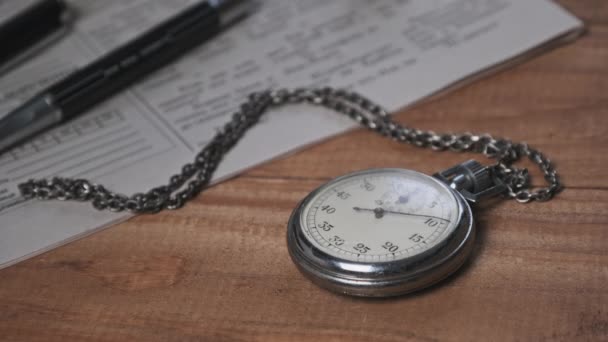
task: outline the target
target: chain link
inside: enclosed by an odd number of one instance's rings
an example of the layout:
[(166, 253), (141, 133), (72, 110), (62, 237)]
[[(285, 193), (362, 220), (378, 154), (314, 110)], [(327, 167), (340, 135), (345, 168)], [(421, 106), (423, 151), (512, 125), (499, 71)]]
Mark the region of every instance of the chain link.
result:
[[(307, 103), (325, 107), (346, 115), (369, 129), (392, 139), (420, 147), (428, 147), (438, 151), (449, 150), (460, 152), (477, 152), (497, 161), (493, 167), (495, 173), (507, 186), (506, 196), (523, 203), (549, 200), (561, 187), (557, 173), (550, 161), (540, 152), (523, 143), (514, 143), (505, 139), (495, 139), (489, 135), (459, 134), (438, 134), (431, 131), (422, 131), (404, 126), (392, 120), (388, 112), (378, 105), (356, 93), (344, 90), (329, 88), (315, 89), (304, 88), (291, 90), (265, 91), (251, 94), (232, 118), (196, 156), (193, 162), (183, 166), (181, 172), (170, 177), (168, 184), (154, 188), (145, 193), (138, 193), (128, 196), (108, 190), (103, 186), (84, 179), (57, 178), (28, 181), (19, 185), (20, 193), (26, 198), (90, 201), (95, 209), (119, 212), (126, 210), (135, 213), (153, 213), (166, 209), (178, 209), (199, 193), (208, 185), (214, 172), (224, 155), (236, 144), (249, 128), (255, 125), (263, 114), (270, 109), (284, 105)], [(530, 191), (530, 177), (527, 170), (513, 166), (514, 162), (526, 156), (539, 167), (548, 183), (548, 187)]]

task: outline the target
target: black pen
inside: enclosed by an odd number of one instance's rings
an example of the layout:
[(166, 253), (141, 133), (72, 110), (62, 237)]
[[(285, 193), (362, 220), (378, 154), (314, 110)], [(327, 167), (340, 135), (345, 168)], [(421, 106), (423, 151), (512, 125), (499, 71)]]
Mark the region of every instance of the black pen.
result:
[(10, 69), (36, 53), (68, 32), (68, 29), (72, 20), (73, 13), (63, 0), (38, 0), (16, 13), (3, 23), (0, 23), (0, 57), (0, 74)]
[(75, 117), (102, 100), (114, 94), (144, 76), (173, 60), (188, 50), (209, 39), (226, 27), (248, 14), (255, 3), (249, 0), (210, 0), (195, 5), (162, 23), (141, 36), (105, 55), (38, 94), (0, 120), (0, 153), (29, 137), (45, 129)]

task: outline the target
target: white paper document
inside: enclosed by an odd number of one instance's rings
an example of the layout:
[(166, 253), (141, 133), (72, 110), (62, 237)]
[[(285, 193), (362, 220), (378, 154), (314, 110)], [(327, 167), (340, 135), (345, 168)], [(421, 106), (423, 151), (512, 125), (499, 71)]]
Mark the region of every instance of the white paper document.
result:
[[(151, 187), (163, 184), (199, 151), (227, 121), (247, 94), (268, 88), (312, 86), (349, 87), (391, 110), (405, 107), (480, 73), (492, 69), (545, 44), (571, 36), (583, 29), (580, 21), (549, 0), (361, 0), (339, 1), (307, 0), (264, 0), (255, 14), (172, 64), (154, 73), (128, 90), (102, 103), (78, 118), (44, 133), (24, 145), (0, 155), (0, 268), (124, 219), (130, 215), (96, 211), (87, 203), (23, 200), (16, 186), (27, 179), (58, 176), (87, 178), (125, 194), (147, 191)], [(40, 55), (0, 78), (0, 117), (45, 87), (195, 1), (183, 0), (158, 0), (104, 1), (83, 0), (70, 2), (78, 14), (73, 32)], [(221, 179), (304, 145), (355, 127), (349, 119), (327, 110), (302, 105), (277, 110), (265, 116), (223, 160), (214, 178)]]

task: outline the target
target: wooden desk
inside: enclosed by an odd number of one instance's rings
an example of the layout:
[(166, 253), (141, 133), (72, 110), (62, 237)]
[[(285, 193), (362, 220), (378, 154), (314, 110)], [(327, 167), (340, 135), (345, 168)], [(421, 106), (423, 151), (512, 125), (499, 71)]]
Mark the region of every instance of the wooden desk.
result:
[(605, 0), (560, 1), (589, 24), (591, 34), (572, 44), (398, 116), (400, 121), (423, 129), (484, 132), (526, 141), (547, 153), (556, 163), (567, 189), (551, 202), (523, 205), (507, 200), (477, 210), (479, 236), (471, 263), (445, 283), (418, 294), (390, 300), (364, 300), (339, 296), (320, 289), (300, 275), (288, 257), (285, 241), (285, 223), (297, 202), (312, 189), (331, 178), (353, 170), (376, 167), (408, 167), (431, 173), (473, 156), (445, 152), (438, 153), (398, 144), (363, 130), (351, 132), (284, 159), (264, 165), (210, 189), (182, 210), (140, 217), (0, 271), (0, 341), (202, 341), (338, 341), (472, 341), (590, 341), (608, 340), (608, 4)]

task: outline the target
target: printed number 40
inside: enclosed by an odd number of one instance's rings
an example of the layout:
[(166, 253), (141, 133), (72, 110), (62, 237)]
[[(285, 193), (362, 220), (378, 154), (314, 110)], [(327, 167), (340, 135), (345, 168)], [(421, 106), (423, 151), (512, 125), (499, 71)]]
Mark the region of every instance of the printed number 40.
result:
[(325, 213), (331, 214), (335, 212), (336, 210), (335, 208), (328, 205), (324, 205), (326, 206), (321, 207), (321, 210), (327, 212)]

